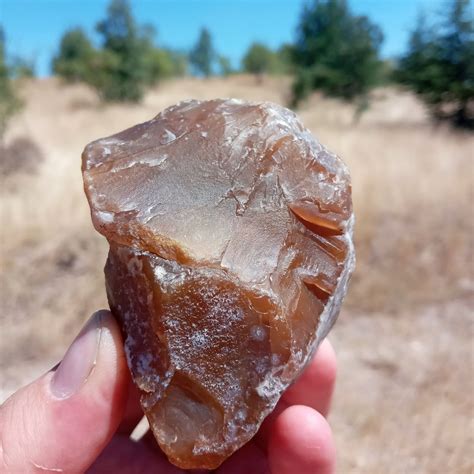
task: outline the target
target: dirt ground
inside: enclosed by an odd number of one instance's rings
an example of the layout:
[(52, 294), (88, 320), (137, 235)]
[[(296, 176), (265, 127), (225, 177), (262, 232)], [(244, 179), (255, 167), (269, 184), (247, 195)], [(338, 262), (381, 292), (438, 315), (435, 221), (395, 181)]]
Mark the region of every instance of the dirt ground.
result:
[[(324, 144), (342, 156), (352, 170), (358, 264), (344, 308), (330, 337), (339, 356), (339, 375), (334, 405), (330, 419), (338, 444), (340, 473), (471, 473), (474, 468), (474, 319), (473, 202), (474, 186), (474, 137), (431, 124), (422, 105), (411, 94), (393, 89), (376, 90), (371, 107), (357, 122), (352, 106), (315, 95), (299, 110), (302, 120)], [(161, 84), (139, 105), (101, 105), (91, 91), (81, 86), (65, 86), (55, 79), (37, 80), (22, 84), (25, 107), (10, 126), (0, 161), (1, 226), (0, 233), (0, 402), (18, 387), (55, 365), (83, 322), (94, 310), (106, 306), (102, 268), (108, 246), (92, 227), (80, 177), (80, 153), (88, 142), (155, 116), (164, 107), (185, 98), (235, 97), (256, 100), (269, 100), (284, 104), (288, 102), (289, 78), (266, 78), (261, 85), (252, 77), (238, 76), (224, 79), (183, 79)]]

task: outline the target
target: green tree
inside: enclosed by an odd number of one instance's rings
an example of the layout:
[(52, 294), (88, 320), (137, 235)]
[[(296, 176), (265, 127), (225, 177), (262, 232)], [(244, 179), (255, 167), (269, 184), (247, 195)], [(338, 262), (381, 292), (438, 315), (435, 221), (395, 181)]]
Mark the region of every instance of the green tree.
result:
[(75, 28), (65, 32), (61, 39), (58, 53), (53, 59), (52, 66), (53, 72), (68, 82), (86, 81), (89, 77), (91, 73), (91, 65), (95, 51), (89, 39), (84, 31), (80, 28)]
[(156, 85), (160, 79), (172, 77), (174, 74), (174, 65), (168, 51), (164, 49), (151, 47), (146, 53), (145, 60), (147, 83), (150, 85)]
[(251, 73), (256, 75), (260, 82), (264, 73), (271, 74), (292, 74), (294, 71), (293, 57), (294, 53), (294, 47), (288, 44), (284, 44), (275, 51), (269, 48), (262, 43), (254, 42), (249, 48), (243, 58), (242, 63), (242, 69), (246, 72)]
[(5, 37), (3, 29), (0, 25), (0, 145), (1, 147), (8, 121), (21, 106), (21, 102), (15, 93), (11, 77), (11, 70), (6, 63)]
[(31, 78), (35, 77), (35, 67), (34, 60), (30, 60), (19, 56), (15, 56), (12, 60), (10, 64), (12, 78), (13, 77), (16, 79)]
[(101, 45), (99, 49), (94, 48), (84, 32), (78, 28), (66, 32), (62, 38), (59, 51), (53, 61), (53, 71), (69, 82), (82, 81), (88, 83), (96, 89), (102, 99), (106, 101), (140, 101), (147, 87), (157, 84), (160, 79), (185, 74), (187, 68), (186, 55), (164, 48), (157, 48), (154, 43), (155, 29), (151, 26), (141, 26), (136, 23), (128, 0), (111, 0), (105, 19), (98, 23), (96, 28), (101, 37)]
[(95, 56), (93, 71), (101, 70), (99, 74), (90, 74), (86, 80), (96, 88), (103, 99), (107, 101), (139, 101), (143, 96), (146, 85), (150, 82), (146, 65), (146, 56), (150, 47), (150, 34), (146, 31), (141, 31), (134, 20), (128, 0), (112, 0), (108, 8), (106, 18), (95, 27), (102, 38), (102, 50)]
[(173, 77), (181, 77), (186, 75), (188, 71), (188, 54), (182, 51), (171, 49), (166, 49), (173, 64)]
[(410, 87), (426, 102), (435, 118), (442, 120), (448, 120), (457, 126), (474, 129), (474, 24), (472, 7), (469, 0), (452, 0), (448, 3), (439, 25), (435, 28), (429, 26), (425, 17), (420, 15), (416, 25), (411, 34), (407, 53), (400, 60), (396, 74), (398, 81)]
[(254, 42), (249, 48), (243, 58), (242, 61), (243, 71), (254, 74), (260, 79), (264, 73), (269, 73), (274, 71), (276, 67), (276, 55), (272, 50), (262, 43)]
[(295, 74), (295, 61), (294, 63), (295, 50), (294, 45), (285, 43), (285, 44), (281, 45), (276, 52), (278, 68), (278, 72), (284, 74)]
[(216, 55), (212, 42), (212, 38), (210, 33), (206, 28), (202, 28), (198, 39), (195, 45), (190, 52), (189, 61), (196, 72), (207, 77), (211, 75), (214, 61), (215, 61)]
[(229, 58), (223, 55), (219, 55), (218, 58), (218, 62), (220, 74), (225, 77), (226, 77), (230, 75), (234, 72)]
[(147, 74), (147, 82), (151, 85), (156, 85), (161, 79), (165, 79), (173, 77), (182, 76), (186, 73), (187, 65), (187, 60), (186, 55), (166, 48), (150, 47), (146, 49), (145, 58), (145, 65)]
[(142, 30), (140, 41), (140, 50), (143, 55), (143, 65), (147, 85), (156, 85), (160, 80), (176, 76), (181, 76), (185, 74), (187, 66), (187, 59), (185, 54), (165, 48), (156, 47), (153, 40), (156, 34), (154, 27), (150, 25), (146, 25)]
[(385, 59), (380, 61), (380, 68), (378, 81), (378, 85), (384, 86), (389, 85), (393, 85), (396, 81), (395, 77), (397, 64), (394, 59)]
[(303, 9), (298, 28), (297, 40), (294, 49), (294, 58), (296, 69), (296, 78), (293, 88), (293, 105), (295, 105), (312, 90), (319, 89), (329, 95), (349, 100), (363, 97), (377, 81), (380, 64), (378, 52), (383, 36), (380, 29), (365, 16), (354, 16), (350, 11), (346, 0), (314, 0), (311, 4), (307, 4)]

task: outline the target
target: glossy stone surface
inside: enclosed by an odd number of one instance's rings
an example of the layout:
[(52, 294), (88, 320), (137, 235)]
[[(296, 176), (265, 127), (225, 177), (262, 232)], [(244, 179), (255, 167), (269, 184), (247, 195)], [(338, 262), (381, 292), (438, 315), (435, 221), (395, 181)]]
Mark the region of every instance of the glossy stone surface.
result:
[(110, 250), (105, 269), (107, 292), (111, 309), (122, 324), (128, 361), (134, 380), (142, 394), (141, 402), (159, 445), (173, 463), (183, 468), (215, 468), (255, 434), (266, 415), (272, 410), (285, 389), (298, 376), (334, 322), (340, 308), (354, 264), (352, 237), (353, 219), (349, 173), (342, 161), (319, 144), (291, 111), (270, 103), (250, 103), (234, 100), (215, 100), (206, 102), (188, 101), (169, 108), (152, 120), (86, 146), (83, 155), (83, 177), (95, 228), (109, 240)]

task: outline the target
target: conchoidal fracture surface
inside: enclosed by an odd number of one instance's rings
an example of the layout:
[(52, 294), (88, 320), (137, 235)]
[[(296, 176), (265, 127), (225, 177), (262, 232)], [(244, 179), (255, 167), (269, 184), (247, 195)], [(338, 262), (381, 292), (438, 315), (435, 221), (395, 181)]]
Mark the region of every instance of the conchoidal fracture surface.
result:
[(135, 382), (141, 392), (141, 403), (159, 445), (173, 463), (183, 468), (215, 468), (255, 434), (266, 415), (271, 412), (284, 390), (300, 373), (336, 319), (355, 262), (352, 241), (353, 219), (349, 173), (342, 161), (319, 144), (291, 111), (271, 103), (251, 103), (234, 100), (187, 101), (169, 108), (150, 121), (88, 145), (83, 154), (83, 177), (95, 227), (111, 243), (105, 270), (107, 293), (112, 311), (122, 324), (128, 361)]

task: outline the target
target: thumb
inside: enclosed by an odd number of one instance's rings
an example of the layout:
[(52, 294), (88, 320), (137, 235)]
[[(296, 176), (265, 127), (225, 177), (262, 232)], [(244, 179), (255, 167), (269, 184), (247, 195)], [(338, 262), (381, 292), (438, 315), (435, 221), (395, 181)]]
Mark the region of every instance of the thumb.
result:
[(69, 348), (57, 369), (49, 372), (11, 396), (0, 408), (0, 472), (23, 473), (37, 472), (41, 470), (69, 473), (84, 472), (97, 457), (113, 435), (121, 419), (127, 395), (128, 375), (119, 328), (109, 311), (99, 311), (93, 315)]

